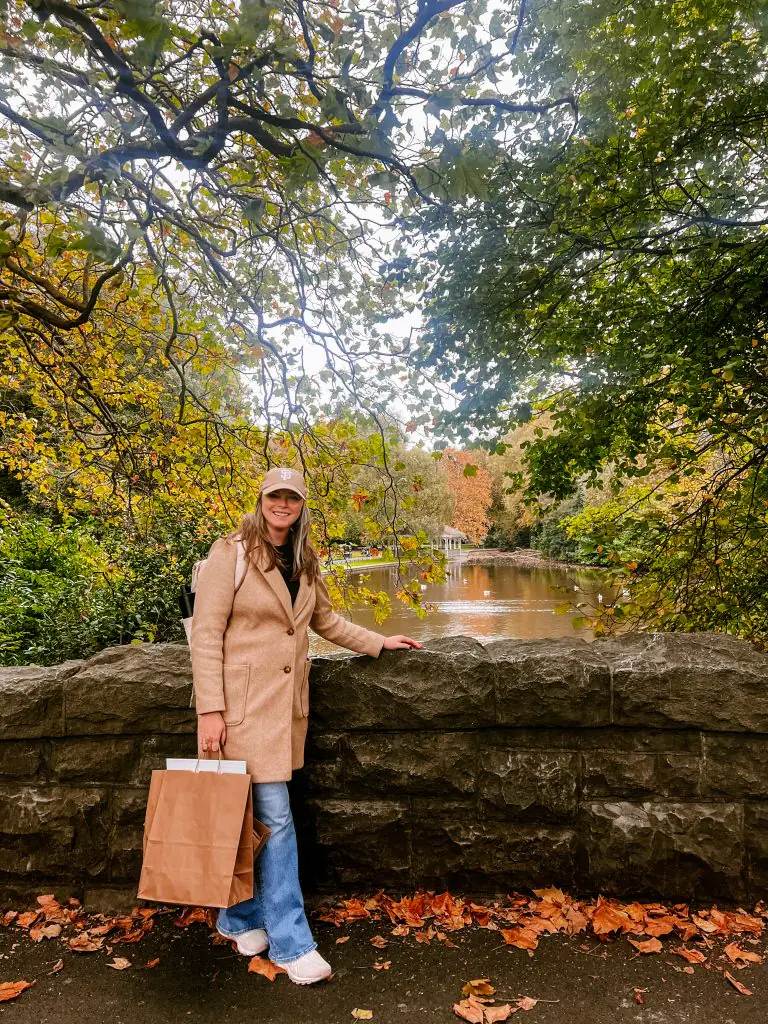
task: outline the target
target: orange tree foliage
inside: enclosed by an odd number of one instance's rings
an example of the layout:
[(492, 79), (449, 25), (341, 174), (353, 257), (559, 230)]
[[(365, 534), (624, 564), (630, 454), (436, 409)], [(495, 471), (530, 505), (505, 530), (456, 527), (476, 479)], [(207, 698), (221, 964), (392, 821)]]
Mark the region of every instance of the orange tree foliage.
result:
[(490, 473), (483, 467), (476, 464), (475, 456), (470, 452), (447, 449), (442, 452), (441, 464), (454, 497), (454, 508), (451, 526), (465, 533), (473, 543), (479, 544), (487, 534), (491, 523), (489, 512), (492, 502), (493, 481)]

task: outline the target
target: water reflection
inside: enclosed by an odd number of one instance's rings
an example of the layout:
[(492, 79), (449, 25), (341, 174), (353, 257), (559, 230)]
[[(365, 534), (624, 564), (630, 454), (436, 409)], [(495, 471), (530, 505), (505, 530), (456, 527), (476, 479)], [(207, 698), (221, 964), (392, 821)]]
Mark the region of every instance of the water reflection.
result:
[[(437, 607), (422, 621), (401, 605), (394, 595), (397, 588), (396, 570), (384, 568), (366, 569), (370, 574), (369, 587), (374, 590), (386, 590), (392, 597), (393, 613), (381, 627), (376, 624), (372, 608), (358, 608), (346, 616), (355, 623), (387, 634), (404, 633), (420, 640), (448, 635), (465, 634), (485, 641), (512, 637), (525, 639), (578, 635), (586, 639), (593, 639), (590, 631), (574, 627), (572, 620), (576, 612), (557, 614), (557, 607), (574, 598), (585, 600), (594, 606), (601, 588), (599, 575), (588, 571), (487, 565), (470, 565), (458, 561), (449, 563), (447, 583), (430, 585), (424, 591), (424, 599)], [(338, 649), (334, 645), (312, 635), (311, 649), (315, 654)]]

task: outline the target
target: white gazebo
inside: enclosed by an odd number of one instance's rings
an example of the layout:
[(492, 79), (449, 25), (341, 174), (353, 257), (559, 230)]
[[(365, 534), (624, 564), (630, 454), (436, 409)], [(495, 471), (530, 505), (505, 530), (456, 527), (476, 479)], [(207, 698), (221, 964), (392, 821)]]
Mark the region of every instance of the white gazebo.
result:
[(437, 534), (433, 542), (433, 547), (437, 546), (441, 547), (447, 558), (461, 557), (461, 544), (468, 539), (467, 535), (461, 531), (446, 525), (439, 534)]

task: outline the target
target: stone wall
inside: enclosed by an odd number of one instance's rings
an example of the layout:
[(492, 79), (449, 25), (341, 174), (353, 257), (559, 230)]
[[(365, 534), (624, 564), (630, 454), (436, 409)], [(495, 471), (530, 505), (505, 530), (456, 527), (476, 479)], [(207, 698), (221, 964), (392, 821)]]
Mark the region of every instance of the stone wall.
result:
[[(424, 651), (385, 652), (380, 659), (341, 656), (317, 659), (311, 669), (312, 719), (307, 768), (291, 784), (306, 885), (315, 891), (432, 888), (481, 893), (556, 883), (572, 890), (680, 898), (763, 898), (768, 890), (768, 658), (743, 642), (722, 635), (640, 634), (588, 644), (576, 639), (481, 643), (461, 637), (432, 641)], [(53, 886), (60, 892), (130, 890), (139, 874), (144, 804), (150, 772), (168, 757), (194, 753), (188, 652), (180, 645), (148, 645), (110, 649), (85, 662), (0, 670), (0, 889), (6, 899)]]

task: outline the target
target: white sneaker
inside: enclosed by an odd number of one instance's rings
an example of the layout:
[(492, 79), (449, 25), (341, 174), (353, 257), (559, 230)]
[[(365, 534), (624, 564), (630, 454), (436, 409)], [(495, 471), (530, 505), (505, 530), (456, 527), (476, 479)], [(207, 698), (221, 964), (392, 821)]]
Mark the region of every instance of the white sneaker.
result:
[(331, 965), (324, 960), (317, 950), (313, 950), (297, 959), (292, 961), (279, 964), (287, 973), (290, 980), (296, 984), (305, 985), (312, 984), (327, 979), (332, 973)]
[(253, 929), (235, 936), (230, 936), (223, 933), (217, 928), (218, 933), (236, 944), (237, 949), (240, 954), (249, 957), (257, 955), (263, 952), (267, 949), (269, 944), (267, 934), (264, 929)]

